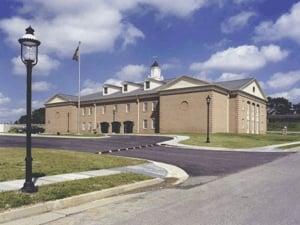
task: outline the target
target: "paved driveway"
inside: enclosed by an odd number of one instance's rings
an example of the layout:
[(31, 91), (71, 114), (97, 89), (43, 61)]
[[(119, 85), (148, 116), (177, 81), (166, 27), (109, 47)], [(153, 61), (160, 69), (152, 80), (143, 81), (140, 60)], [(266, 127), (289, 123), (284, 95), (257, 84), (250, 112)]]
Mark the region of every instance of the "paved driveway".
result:
[(115, 155), (134, 157), (169, 163), (178, 166), (186, 171), (191, 176), (220, 176), (237, 172), (244, 169), (257, 166), (274, 160), (289, 154), (290, 153), (280, 153), (250, 152), (237, 152), (219, 151), (197, 150), (178, 148), (157, 146), (138, 150), (132, 150), (113, 153)]
[[(185, 170), (190, 176), (220, 176), (236, 172), (248, 168), (257, 166), (287, 155), (289, 153), (263, 153), (233, 152), (198, 150), (185, 149), (172, 147), (157, 146), (139, 149), (123, 151), (112, 154), (116, 155), (134, 157), (164, 162), (178, 166)], [(109, 138), (95, 139), (73, 139), (51, 138), (41, 138), (33, 137), (33, 147), (64, 149), (78, 151), (83, 151), (92, 153), (114, 149), (133, 147), (141, 145), (150, 144), (165, 141), (171, 139), (167, 137), (149, 136), (113, 136)], [(0, 136), (0, 147), (25, 147), (25, 137)]]
[[(172, 139), (168, 137), (156, 136), (145, 136), (123, 135), (117, 135), (108, 138), (90, 139), (82, 139), (60, 138), (34, 137), (32, 139), (32, 143), (33, 147), (46, 148), (50, 148), (70, 150), (79, 151), (84, 151), (96, 153), (96, 152), (122, 148), (126, 148), (149, 144), (154, 144), (160, 142), (166, 141)], [(26, 145), (26, 141), (25, 137), (15, 136), (0, 136), (0, 147), (23, 147)]]

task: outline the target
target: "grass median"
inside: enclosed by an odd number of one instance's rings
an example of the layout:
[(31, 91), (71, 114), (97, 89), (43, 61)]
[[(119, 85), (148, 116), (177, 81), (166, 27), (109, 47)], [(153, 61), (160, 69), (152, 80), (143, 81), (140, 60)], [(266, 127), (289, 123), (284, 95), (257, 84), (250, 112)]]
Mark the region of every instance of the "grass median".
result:
[(95, 191), (99, 191), (105, 189), (146, 180), (151, 179), (151, 177), (146, 176), (137, 174), (129, 173), (124, 173), (122, 174), (112, 175), (108, 176), (91, 178), (79, 180), (71, 181), (64, 182), (55, 184), (47, 185), (39, 187), (38, 192), (33, 194), (28, 194), (17, 191), (0, 192), (0, 212), (8, 209), (43, 202), (54, 200), (61, 199), (68, 197), (82, 194)]
[[(83, 171), (104, 169), (118, 167), (141, 164), (147, 162), (143, 160), (138, 160), (114, 156), (93, 154), (92, 153), (76, 152), (60, 150), (32, 149), (33, 161), (33, 173), (34, 177), (38, 177), (52, 175)], [(25, 156), (25, 148), (0, 148), (0, 182), (24, 178), (25, 168), (25, 164), (24, 160)]]
[(210, 139), (211, 143), (206, 143), (206, 134), (182, 134), (190, 137), (191, 138), (180, 143), (185, 144), (199, 146), (221, 147), (228, 148), (250, 148), (266, 146), (293, 142), (300, 141), (300, 134), (287, 134), (289, 135), (275, 134), (256, 135), (252, 134), (236, 134), (218, 133), (215, 134), (211, 134)]

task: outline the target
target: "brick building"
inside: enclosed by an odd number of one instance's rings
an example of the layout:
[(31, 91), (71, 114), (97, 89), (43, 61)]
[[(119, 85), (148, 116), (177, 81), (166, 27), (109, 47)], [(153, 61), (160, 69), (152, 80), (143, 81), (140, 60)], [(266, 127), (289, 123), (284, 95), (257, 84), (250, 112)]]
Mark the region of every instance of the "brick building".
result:
[[(208, 82), (187, 76), (181, 76), (174, 79), (164, 80), (158, 63), (156, 61), (151, 67), (151, 74), (141, 83), (136, 83), (125, 81), (120, 86), (105, 84), (102, 91), (81, 97), (81, 106), (78, 111), (78, 100), (77, 96), (58, 94), (49, 99), (45, 104), (46, 108), (46, 133), (76, 133), (78, 128), (82, 134), (86, 132), (111, 133), (140, 133), (144, 134), (161, 133), (206, 132), (207, 122), (207, 109), (206, 98), (209, 94), (211, 98), (210, 111), (210, 131), (214, 133), (218, 132), (227, 133), (243, 133), (262, 134), (266, 133), (266, 98), (258, 82), (253, 78), (220, 82)], [(77, 113), (81, 115), (78, 123)]]

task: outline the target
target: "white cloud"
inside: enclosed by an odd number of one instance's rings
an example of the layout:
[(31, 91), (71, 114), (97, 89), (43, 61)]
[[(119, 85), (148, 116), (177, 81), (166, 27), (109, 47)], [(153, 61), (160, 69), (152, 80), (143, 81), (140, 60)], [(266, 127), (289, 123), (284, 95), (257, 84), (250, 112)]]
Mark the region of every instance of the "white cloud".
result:
[(200, 71), (199, 73), (193, 76), (194, 77), (201, 80), (209, 82), (213, 82), (215, 80), (211, 77), (214, 76), (210, 73), (212, 72), (206, 71)]
[(0, 105), (6, 104), (10, 102), (10, 98), (6, 96), (2, 93), (0, 91)]
[(131, 44), (135, 44), (137, 39), (145, 37), (143, 33), (138, 29), (132, 25), (130, 24), (124, 29), (123, 36), (124, 40), (123, 44), (123, 48), (127, 47), (127, 45)]
[(288, 99), (295, 104), (296, 104), (300, 103), (300, 88), (293, 88), (293, 89), (283, 92), (274, 93), (269, 96), (274, 97), (283, 97)]
[(280, 72), (272, 75), (267, 82), (267, 83), (270, 88), (277, 89), (284, 89), (289, 88), (296, 84), (296, 83), (300, 81), (300, 70), (296, 71), (292, 71), (285, 73)]
[(17, 16), (0, 20), (0, 28), (7, 36), (7, 41), (14, 46), (18, 46), (17, 39), (22, 36), (26, 27), (31, 24), (36, 30), (37, 37), (42, 41), (41, 49), (45, 54), (54, 53), (59, 57), (63, 56), (70, 57), (74, 50), (78, 41), (82, 41), (81, 53), (107, 52), (113, 50), (118, 41), (124, 45), (133, 44), (139, 39), (144, 37), (143, 32), (132, 24), (127, 21), (125, 16), (129, 11), (132, 13), (141, 6), (149, 6), (163, 15), (167, 15), (181, 17), (186, 17), (204, 6), (208, 0), (162, 0), (97, 0), (77, 0), (69, 1), (53, 0), (49, 1), (41, 0), (18, 0), (21, 4), (21, 8), (18, 9), (19, 13)]
[(299, 45), (300, 43), (300, 25), (299, 27), (300, 21), (300, 2), (294, 4), (291, 9), (290, 12), (284, 14), (278, 18), (275, 22), (269, 21), (265, 21), (260, 24), (255, 28), (256, 40), (272, 40), (270, 41), (279, 40), (285, 38), (287, 38), (296, 41)]
[(219, 77), (218, 77), (216, 81), (223, 81), (234, 80), (243, 79), (249, 76), (245, 75), (247, 74), (243, 74), (229, 73), (224, 73)]
[(190, 69), (195, 71), (208, 70), (219, 70), (229, 72), (236, 72), (251, 71), (259, 69), (264, 67), (267, 63), (272, 62), (277, 62), (282, 60), (288, 56), (288, 52), (275, 45), (264, 46), (259, 49), (259, 48), (253, 45), (243, 45), (235, 48), (231, 47), (226, 50), (218, 52), (212, 55), (207, 61), (194, 63), (190, 67)]
[(32, 90), (35, 91), (39, 92), (51, 90), (49, 89), (52, 87), (51, 83), (49, 83), (45, 81), (39, 81), (37, 82), (33, 82), (32, 85)]
[(119, 71), (114, 75), (114, 77), (107, 80), (103, 83), (99, 82), (89, 79), (85, 80), (83, 84), (83, 88), (82, 88), (80, 93), (83, 95), (86, 95), (102, 91), (103, 84), (105, 83), (114, 85), (121, 86), (122, 81), (128, 81), (137, 82), (143, 80), (146, 74), (147, 70), (147, 68), (143, 65), (134, 65), (130, 64), (126, 66), (125, 66)]
[(0, 120), (3, 122), (7, 122), (11, 121), (20, 116), (24, 114), (25, 114), (26, 111), (25, 108), (0, 108)]
[(90, 79), (88, 79), (84, 81), (83, 86), (83, 87), (80, 93), (83, 95), (93, 94), (92, 93), (103, 91), (102, 90), (102, 88), (103, 84), (99, 82), (94, 81)]
[(116, 78), (125, 81), (141, 81), (145, 77), (147, 70), (147, 68), (143, 65), (136, 65), (130, 64), (126, 66), (125, 66), (119, 71), (116, 74)]
[[(35, 76), (39, 76), (39, 75), (43, 76), (47, 76), (51, 71), (57, 69), (60, 64), (57, 60), (50, 58), (48, 55), (42, 54), (39, 55), (39, 60), (37, 65), (33, 67), (33, 75)], [(26, 76), (26, 68), (22, 61), (21, 61), (20, 57), (15, 57), (13, 58), (12, 58), (11, 62), (13, 66), (13, 74), (19, 75)]]
[(221, 31), (224, 33), (231, 33), (241, 29), (247, 25), (250, 19), (256, 15), (255, 12), (249, 11), (244, 11), (240, 13), (231, 17), (227, 20), (221, 24)]
[(33, 100), (32, 103), (32, 108), (34, 109), (38, 109), (44, 107), (44, 102), (45, 104), (46, 100)]

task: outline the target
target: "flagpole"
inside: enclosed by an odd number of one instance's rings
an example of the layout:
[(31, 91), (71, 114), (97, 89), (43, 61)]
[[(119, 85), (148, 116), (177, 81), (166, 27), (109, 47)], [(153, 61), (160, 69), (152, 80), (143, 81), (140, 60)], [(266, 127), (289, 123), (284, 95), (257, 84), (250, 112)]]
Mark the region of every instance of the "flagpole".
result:
[[(77, 133), (80, 134), (80, 110), (81, 112), (80, 108), (81, 104), (80, 105), (81, 97), (81, 92), (80, 94), (81, 90), (81, 55), (80, 50), (79, 48), (78, 55), (78, 105), (77, 122)], [(80, 41), (78, 47), (80, 47), (81, 42)]]

